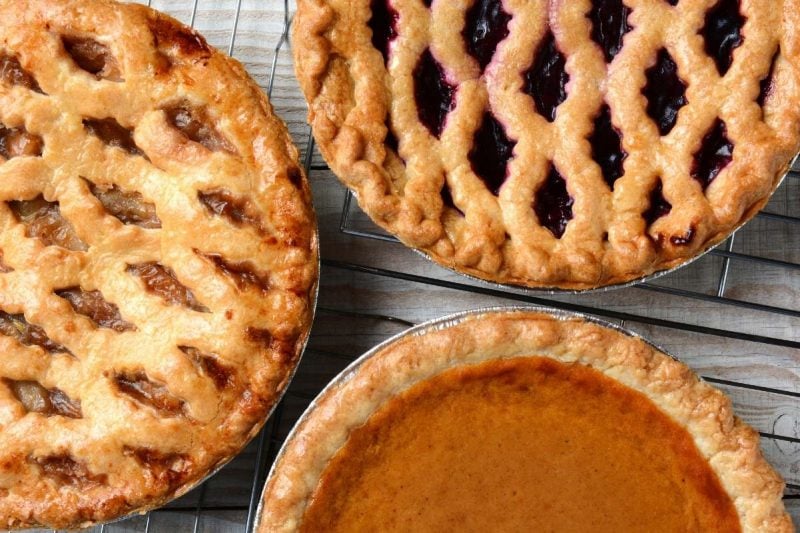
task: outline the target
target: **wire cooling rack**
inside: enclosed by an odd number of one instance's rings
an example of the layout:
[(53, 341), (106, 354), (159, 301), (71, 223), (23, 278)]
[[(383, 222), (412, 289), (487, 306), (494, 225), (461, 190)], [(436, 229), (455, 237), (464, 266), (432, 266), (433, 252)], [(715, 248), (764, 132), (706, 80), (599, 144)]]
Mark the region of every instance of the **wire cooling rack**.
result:
[(320, 303), (312, 336), (295, 380), (258, 437), (232, 462), (194, 491), (159, 510), (94, 529), (101, 532), (124, 531), (251, 531), (266, 474), (286, 434), (312, 398), (337, 373), (367, 348), (417, 322), (464, 308), (519, 303), (548, 306), (594, 315), (638, 331), (682, 358), (733, 399), (738, 413), (761, 432), (764, 452), (788, 482), (785, 501), (797, 524), (800, 517), (800, 231), (800, 171), (792, 170), (766, 210), (717, 249), (690, 266), (659, 279), (606, 293), (577, 296), (525, 292), (472, 281), (444, 270), (408, 250), (373, 225), (358, 208), (350, 193), (345, 193), (317, 153), (305, 121), (305, 109), (293, 78), (288, 34), (293, 6), (288, 0), (136, 0), (169, 13), (200, 30), (215, 46), (244, 62), (289, 127), (303, 154), (305, 167), (311, 177), (320, 221), (323, 255)]

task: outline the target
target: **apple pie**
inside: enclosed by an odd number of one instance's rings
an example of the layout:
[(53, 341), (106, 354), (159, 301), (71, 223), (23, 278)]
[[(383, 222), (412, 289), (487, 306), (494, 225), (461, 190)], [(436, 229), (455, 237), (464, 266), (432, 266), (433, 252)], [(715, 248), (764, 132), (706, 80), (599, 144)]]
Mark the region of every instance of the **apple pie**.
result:
[(100, 0), (0, 0), (0, 165), (0, 413), (0, 527), (76, 528), (146, 510), (184, 493), (238, 452), (258, 431), (292, 375), (310, 328), (318, 274), (318, 246), (308, 184), (284, 124), (274, 115), (265, 95), (237, 62), (211, 48), (198, 33), (149, 8)]

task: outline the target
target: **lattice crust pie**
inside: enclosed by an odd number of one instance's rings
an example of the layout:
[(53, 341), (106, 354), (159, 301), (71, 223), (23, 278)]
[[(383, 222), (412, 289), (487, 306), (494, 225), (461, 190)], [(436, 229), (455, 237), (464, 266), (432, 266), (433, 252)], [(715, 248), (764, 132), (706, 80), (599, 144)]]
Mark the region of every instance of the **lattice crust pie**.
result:
[(375, 222), (444, 266), (488, 280), (533, 287), (588, 288), (622, 283), (680, 265), (722, 240), (764, 205), (798, 150), (800, 136), (800, 35), (800, 2), (796, 0), (299, 0), (293, 36), (296, 71), (309, 105), (309, 119), (323, 156)]
[(761, 456), (757, 433), (733, 415), (730, 400), (702, 381), (689, 368), (634, 336), (575, 317), (527, 310), (496, 310), (452, 317), (424, 325), (382, 345), (346, 370), (313, 402), (288, 439), (268, 479), (260, 513), (259, 532), (376, 531), (487, 531), (736, 533), (782, 533), (794, 531), (782, 502), (783, 481)]
[(275, 117), (267, 100), (239, 63), (213, 50), (202, 37), (172, 19), (144, 7), (96, 0), (0, 0), (0, 269), (0, 527), (77, 527), (151, 507), (182, 493), (236, 453), (259, 428), (292, 374), (310, 326), (317, 275), (317, 243), (309, 190), (284, 124)]

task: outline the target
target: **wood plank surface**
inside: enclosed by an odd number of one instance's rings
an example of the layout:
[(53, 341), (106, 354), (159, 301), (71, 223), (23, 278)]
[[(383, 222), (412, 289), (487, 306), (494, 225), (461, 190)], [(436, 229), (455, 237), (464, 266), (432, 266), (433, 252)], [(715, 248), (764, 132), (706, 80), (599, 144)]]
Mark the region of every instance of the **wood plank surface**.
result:
[[(788, 482), (800, 487), (800, 293), (800, 269), (740, 259), (727, 260), (719, 255), (707, 255), (694, 264), (652, 282), (650, 287), (637, 287), (584, 295), (553, 295), (492, 287), (444, 270), (401, 244), (347, 234), (353, 231), (380, 233), (352, 202), (345, 231), (340, 228), (346, 192), (315, 151), (310, 175), (320, 227), (323, 263), (318, 312), (309, 347), (274, 425), (268, 423), (265, 441), (273, 453), (312, 397), (335, 375), (364, 350), (404, 329), (406, 325), (378, 317), (384, 315), (416, 323), (461, 310), (532, 303), (586, 310), (644, 335), (714, 382), (731, 397), (738, 415), (763, 433), (762, 450)], [(274, 55), (285, 23), (283, 0), (155, 0), (152, 5), (196, 26), (213, 45), (241, 60), (265, 91), (269, 87), (272, 61), (276, 62), (271, 100), (278, 114), (287, 122), (295, 140), (305, 153), (309, 138), (304, 103), (293, 74), (289, 42)], [(150, 516), (149, 531), (245, 531), (254, 472), (263, 480), (266, 471), (257, 472), (256, 442), (200, 489)], [(731, 248), (732, 252), (800, 264), (800, 226), (762, 217), (738, 232)], [(800, 178), (788, 178), (765, 211), (800, 217)], [(104, 531), (145, 531), (148, 519), (140, 517), (105, 527)], [(800, 524), (800, 499), (786, 499), (796, 523)], [(764, 342), (739, 339), (742, 333), (760, 336)], [(728, 269), (724, 290), (718, 290), (723, 270)], [(755, 304), (746, 309), (735, 301)], [(695, 297), (670, 293), (685, 291)], [(719, 294), (735, 302), (719, 300)], [(686, 331), (684, 324), (696, 330)]]

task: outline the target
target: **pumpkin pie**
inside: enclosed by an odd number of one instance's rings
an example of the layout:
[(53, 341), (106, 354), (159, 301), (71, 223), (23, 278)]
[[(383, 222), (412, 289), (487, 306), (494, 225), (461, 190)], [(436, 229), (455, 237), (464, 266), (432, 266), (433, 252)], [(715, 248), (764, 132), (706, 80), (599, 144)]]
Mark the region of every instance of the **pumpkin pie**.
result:
[(783, 482), (761, 455), (757, 433), (734, 416), (729, 399), (697, 377), (689, 368), (636, 336), (575, 316), (531, 310), (493, 310), (444, 319), (418, 327), (376, 348), (342, 373), (312, 404), (289, 437), (268, 478), (260, 515), (260, 532), (409, 531), (690, 532), (789, 532), (794, 530), (782, 502)]

